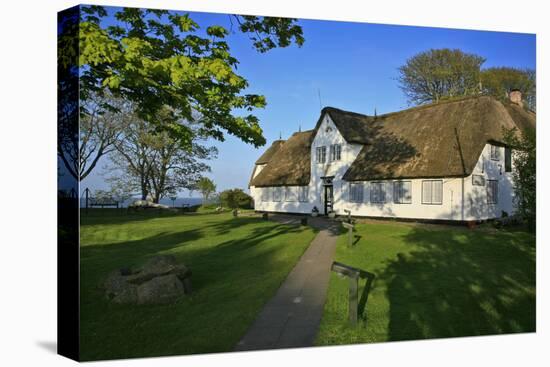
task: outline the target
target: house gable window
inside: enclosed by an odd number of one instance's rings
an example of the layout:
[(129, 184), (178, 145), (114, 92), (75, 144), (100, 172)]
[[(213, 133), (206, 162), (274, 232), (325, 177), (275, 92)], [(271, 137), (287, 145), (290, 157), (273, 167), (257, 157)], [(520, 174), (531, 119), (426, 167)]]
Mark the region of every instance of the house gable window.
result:
[(386, 201), (386, 193), (385, 189), (384, 184), (383, 182), (371, 182), (370, 187), (370, 202), (373, 203), (385, 203)]
[(412, 203), (412, 198), (411, 181), (394, 181), (394, 203), (399, 204), (408, 204)]
[(285, 201), (288, 202), (293, 202), (297, 201), (297, 187), (290, 187), (290, 186), (285, 188)]
[(339, 144), (333, 144), (335, 145), (330, 145), (329, 155), (330, 161), (337, 161), (341, 160), (341, 145)]
[(273, 201), (275, 202), (279, 202), (281, 201), (282, 193), (282, 187), (275, 187), (272, 189), (273, 197)]
[(493, 160), (497, 160), (497, 162), (500, 158), (500, 147), (493, 145), (491, 145), (490, 148), (490, 159)]
[(496, 180), (487, 180), (487, 203), (490, 204), (498, 204), (498, 181)]
[(302, 187), (298, 187), (298, 201), (301, 202), (307, 202), (308, 200), (308, 186), (300, 186)]
[(510, 147), (505, 147), (505, 172), (512, 172), (512, 151)]
[(442, 188), (443, 180), (422, 180), (422, 204), (431, 204), (438, 205), (442, 204)]
[(350, 183), (349, 186), (349, 200), (350, 202), (361, 203), (363, 202), (364, 185), (361, 183)]
[(326, 161), (326, 146), (321, 146), (323, 147), (317, 147), (316, 150), (316, 159), (317, 163), (325, 163)]

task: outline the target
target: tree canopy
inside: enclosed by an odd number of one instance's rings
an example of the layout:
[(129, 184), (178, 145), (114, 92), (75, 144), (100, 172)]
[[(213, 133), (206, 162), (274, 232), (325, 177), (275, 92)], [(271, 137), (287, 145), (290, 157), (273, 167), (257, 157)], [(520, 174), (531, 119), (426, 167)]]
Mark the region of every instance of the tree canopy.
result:
[(491, 67), (493, 68), (484, 69), (481, 73), (481, 78), (483, 90), (483, 93), (495, 96), (495, 97), (503, 99), (507, 98), (510, 91), (516, 89), (521, 91), (523, 98), (527, 103), (529, 108), (536, 111), (536, 78), (535, 71), (530, 69), (521, 69), (509, 67)]
[[(242, 93), (248, 86), (248, 81), (236, 72), (239, 61), (231, 54), (227, 38), (234, 26), (239, 31), (249, 36), (255, 49), (262, 53), (277, 47), (286, 47), (294, 43), (300, 46), (304, 41), (301, 28), (294, 19), (231, 15), (229, 19), (230, 27), (215, 24), (202, 27), (186, 13), (154, 9), (122, 8), (110, 15), (103, 6), (83, 6), (80, 13), (79, 36), (80, 98), (87, 99), (91, 93), (101, 93), (106, 90), (124, 99), (136, 103), (138, 117), (158, 125), (158, 111), (165, 106), (170, 107), (175, 115), (174, 122), (161, 124), (160, 128), (168, 132), (185, 146), (191, 146), (193, 132), (176, 121), (183, 119), (201, 123), (201, 135), (224, 141), (224, 133), (229, 133), (257, 147), (265, 144), (258, 118), (251, 112), (255, 109), (265, 107), (266, 101), (263, 95)], [(70, 41), (64, 41), (61, 34), (60, 43), (67, 45), (61, 49), (60, 61), (65, 60), (64, 53), (70, 54), (75, 52)]]
[(195, 186), (198, 191), (202, 194), (203, 198), (203, 203), (207, 203), (210, 196), (210, 195), (216, 191), (216, 186), (214, 182), (210, 179), (207, 177), (201, 177), (197, 182)]
[(517, 209), (518, 214), (526, 223), (531, 230), (535, 232), (536, 226), (536, 133), (534, 129), (527, 129), (520, 133), (515, 129), (504, 131), (505, 141), (509, 146), (513, 147), (513, 169), (512, 171), (515, 195), (514, 199)]
[(432, 49), (419, 53), (408, 59), (404, 65), (400, 67), (398, 80), (401, 88), (407, 97), (410, 104), (419, 104), (437, 102), (444, 98), (449, 98), (474, 94), (479, 92), (481, 66), (486, 60), (482, 57), (474, 54), (466, 53), (458, 49), (448, 49)]

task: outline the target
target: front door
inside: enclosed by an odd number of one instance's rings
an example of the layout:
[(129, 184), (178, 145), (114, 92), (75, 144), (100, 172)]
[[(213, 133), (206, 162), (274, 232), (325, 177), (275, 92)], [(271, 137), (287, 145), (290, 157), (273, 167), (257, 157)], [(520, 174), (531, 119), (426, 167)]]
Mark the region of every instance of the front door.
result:
[(325, 209), (324, 213), (325, 215), (332, 211), (333, 209), (333, 185), (325, 185), (324, 188), (324, 209)]

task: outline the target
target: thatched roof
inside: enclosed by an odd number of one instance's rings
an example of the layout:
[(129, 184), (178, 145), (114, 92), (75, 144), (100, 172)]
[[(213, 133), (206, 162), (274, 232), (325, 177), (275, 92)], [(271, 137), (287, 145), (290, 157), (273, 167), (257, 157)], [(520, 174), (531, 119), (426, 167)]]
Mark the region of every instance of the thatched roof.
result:
[(285, 186), (308, 185), (310, 180), (310, 162), (311, 140), (313, 130), (294, 133), (288, 140), (281, 144), (279, 148), (272, 156), (270, 161), (265, 167), (250, 183), (251, 186), (261, 187), (262, 186)]
[(310, 150), (311, 142), (325, 114), (329, 115), (346, 141), (364, 145), (356, 159), (343, 177), (346, 181), (360, 181), (378, 179), (408, 178), (449, 177), (467, 176), (471, 173), (487, 141), (503, 145), (503, 128), (510, 129), (515, 127), (522, 131), (528, 127), (535, 128), (535, 114), (509, 102), (501, 102), (491, 97), (481, 96), (448, 101), (411, 108), (403, 111), (377, 116), (369, 116), (330, 107), (324, 108), (314, 130), (295, 134), (287, 141), (281, 144), (278, 150), (271, 155), (271, 160), (257, 177), (250, 184), (254, 186), (303, 185), (309, 184), (310, 166)]
[[(443, 102), (414, 108), (373, 118), (366, 116), (364, 122), (368, 127), (366, 137), (367, 143), (343, 177), (347, 181), (356, 181), (391, 178), (413, 178), (467, 176), (472, 172), (486, 143), (491, 142), (503, 145), (503, 129), (535, 127), (535, 115), (516, 105), (501, 102), (491, 97), (483, 96)], [(343, 110), (340, 115), (332, 111), (331, 118), (338, 120), (341, 116), (345, 119), (348, 114)]]
[(270, 162), (273, 156), (281, 147), (284, 143), (286, 141), (282, 140), (275, 140), (272, 144), (258, 159), (258, 160), (254, 163), (258, 165), (261, 164), (266, 164)]

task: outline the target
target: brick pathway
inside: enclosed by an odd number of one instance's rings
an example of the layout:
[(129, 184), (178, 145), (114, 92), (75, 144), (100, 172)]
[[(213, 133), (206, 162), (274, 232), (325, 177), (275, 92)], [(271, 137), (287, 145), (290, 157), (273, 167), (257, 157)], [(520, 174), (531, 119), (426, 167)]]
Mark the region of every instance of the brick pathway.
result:
[[(322, 218), (308, 218), (309, 224), (321, 230), (290, 273), (273, 298), (267, 303), (245, 335), (237, 345), (235, 351), (303, 347), (312, 346), (316, 336), (323, 311), (330, 274), (330, 268), (333, 260), (339, 228), (339, 223), (332, 222)], [(290, 216), (270, 216), (270, 220), (275, 220), (285, 223), (299, 222), (299, 218)]]

